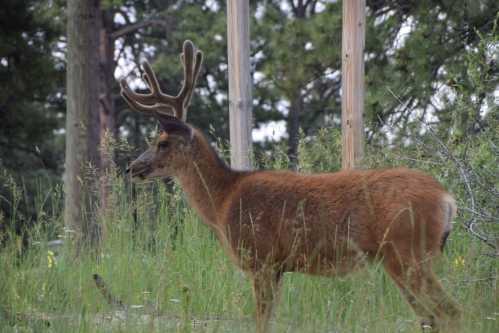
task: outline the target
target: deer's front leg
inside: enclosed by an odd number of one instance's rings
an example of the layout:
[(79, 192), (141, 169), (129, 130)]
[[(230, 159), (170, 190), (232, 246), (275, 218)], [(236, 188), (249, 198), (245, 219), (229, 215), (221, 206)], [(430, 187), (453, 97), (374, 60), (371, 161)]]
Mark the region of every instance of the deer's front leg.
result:
[(253, 276), (253, 289), (256, 306), (256, 333), (264, 333), (268, 332), (270, 318), (272, 314), (273, 305), (278, 298), (282, 273), (271, 270), (257, 271)]

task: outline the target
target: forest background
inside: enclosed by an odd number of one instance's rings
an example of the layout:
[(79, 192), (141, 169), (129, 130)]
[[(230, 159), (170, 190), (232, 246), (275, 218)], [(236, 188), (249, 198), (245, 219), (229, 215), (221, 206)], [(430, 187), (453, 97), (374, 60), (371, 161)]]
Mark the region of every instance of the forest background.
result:
[[(497, 284), (497, 257), (499, 253), (499, 80), (497, 66), (499, 51), (498, 19), (499, 3), (492, 0), (424, 1), (368, 0), (365, 50), (366, 96), (364, 117), (367, 167), (402, 165), (423, 169), (441, 180), (457, 197), (461, 209), (458, 223), (464, 233), (463, 244), (477, 242), (485, 247), (480, 253), (495, 270), (494, 278)], [(25, 231), (42, 227), (44, 237), (55, 240), (62, 232), (60, 189), (64, 174), (66, 87), (66, 2), (59, 0), (5, 0), (0, 10), (0, 242), (7, 248), (12, 240), (31, 247), (34, 239)], [(99, 102), (94, 119), (95, 158), (91, 166), (97, 180), (99, 171), (111, 167), (118, 172), (147, 145), (156, 128), (152, 120), (128, 109), (119, 94), (118, 78), (126, 77), (136, 89), (145, 89), (140, 77), (139, 61), (146, 59), (152, 63), (165, 91), (176, 91), (182, 75), (178, 54), (184, 39), (190, 39), (204, 52), (205, 60), (187, 120), (203, 130), (225, 155), (228, 137), (226, 2), (214, 0), (101, 0), (100, 8), (99, 76), (94, 79), (99, 88)], [(257, 167), (290, 168), (302, 171), (334, 171), (340, 167), (339, 135), (341, 108), (341, 1), (301, 0), (251, 0), (251, 65), (253, 92), (255, 163)]]
[[(498, 4), (494, 1), (377, 1), (368, 1), (365, 59), (366, 75), (365, 132), (367, 145), (373, 147), (394, 147), (418, 145), (414, 137), (424, 138), (429, 124), (444, 143), (461, 144), (497, 125), (498, 88), (497, 65), (497, 32)], [(101, 52), (100, 75), (96, 81), (100, 88), (100, 100), (95, 134), (96, 152), (107, 135), (115, 141), (127, 141), (134, 152), (142, 151), (155, 124), (150, 119), (130, 111), (119, 95), (118, 78), (140, 78), (139, 61), (146, 59), (152, 62), (166, 91), (175, 91), (182, 74), (177, 62), (182, 42), (190, 38), (205, 54), (205, 62), (188, 121), (211, 132), (213, 140), (228, 141), (227, 57), (225, 1), (148, 1), (104, 0), (101, 5), (102, 24), (100, 28), (103, 37), (96, 52)], [(253, 83), (254, 136), (257, 156), (277, 143), (285, 142), (288, 158), (293, 164), (297, 158), (299, 138), (313, 137), (321, 128), (339, 128), (341, 105), (340, 99), (341, 1), (251, 1), (251, 60)], [(60, 181), (64, 171), (66, 22), (64, 1), (9, 1), (1, 8), (0, 68), (0, 167), (21, 182), (31, 192), (36, 178), (43, 177), (52, 181)], [(134, 153), (115, 151), (115, 159), (121, 168)], [(32, 199), (28, 196), (24, 204), (26, 219), (33, 218)], [(94, 162), (97, 169), (103, 164), (103, 156)], [(146, 88), (139, 80), (134, 80), (135, 88)], [(2, 203), (3, 212), (10, 210)]]

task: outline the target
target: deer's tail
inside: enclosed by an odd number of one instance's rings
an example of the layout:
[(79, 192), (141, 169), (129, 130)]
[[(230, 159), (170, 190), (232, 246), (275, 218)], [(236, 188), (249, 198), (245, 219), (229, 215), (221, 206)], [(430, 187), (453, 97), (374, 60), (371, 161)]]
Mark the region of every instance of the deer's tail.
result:
[(452, 229), (452, 221), (456, 215), (457, 211), (457, 206), (454, 198), (446, 192), (442, 198), (443, 212), (444, 212), (443, 217), (444, 229), (441, 240), (440, 248), (442, 252), (443, 252), (447, 239)]

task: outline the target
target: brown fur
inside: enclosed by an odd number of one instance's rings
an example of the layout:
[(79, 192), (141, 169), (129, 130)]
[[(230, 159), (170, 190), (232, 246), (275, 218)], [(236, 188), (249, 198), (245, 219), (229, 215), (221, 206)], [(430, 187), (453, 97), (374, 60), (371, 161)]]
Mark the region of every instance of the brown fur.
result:
[[(416, 312), (435, 327), (435, 318), (440, 324), (458, 316), (459, 309), (444, 292), (431, 270), (431, 260), (441, 253), (440, 246), (445, 234), (449, 231), (454, 207), (450, 196), (436, 180), (421, 172), (404, 168), (377, 170), (358, 170), (308, 175), (282, 171), (238, 171), (230, 169), (218, 157), (200, 131), (193, 129), (193, 140), (179, 146), (173, 141), (168, 155), (151, 154), (154, 158), (146, 162), (154, 166), (149, 176), (173, 176), (178, 179), (190, 202), (205, 222), (210, 225), (234, 262), (253, 278), (257, 308), (258, 332), (265, 332), (269, 317), (271, 305), (283, 273), (292, 272), (331, 276), (345, 274), (375, 259), (382, 260), (386, 269)], [(177, 140), (174, 135), (162, 135), (163, 140)], [(132, 165), (132, 172), (135, 163), (145, 163), (140, 159)]]
[(156, 115), (163, 131), (154, 144), (129, 166), (132, 175), (140, 178), (173, 176), (179, 181), (191, 205), (214, 231), (228, 254), (252, 279), (256, 305), (257, 333), (266, 332), (273, 304), (284, 272), (300, 272), (310, 274), (331, 276), (345, 274), (362, 266), (369, 261), (380, 260), (418, 316), (436, 331), (438, 326), (445, 328), (456, 323), (460, 312), (458, 306), (447, 296), (431, 269), (432, 259), (441, 253), (441, 247), (451, 229), (451, 221), (456, 212), (455, 201), (435, 179), (421, 172), (404, 168), (380, 170), (363, 170), (307, 175), (290, 172), (266, 171), (237, 171), (229, 168), (221, 161), (201, 132), (185, 124), (185, 117), (202, 61), (202, 53), (196, 50), (192, 42), (186, 40), (183, 49), (185, 83), (177, 97), (163, 93), (149, 63), (144, 63), (145, 77), (151, 89), (150, 94), (136, 94), (121, 80), (122, 94), (132, 109)]

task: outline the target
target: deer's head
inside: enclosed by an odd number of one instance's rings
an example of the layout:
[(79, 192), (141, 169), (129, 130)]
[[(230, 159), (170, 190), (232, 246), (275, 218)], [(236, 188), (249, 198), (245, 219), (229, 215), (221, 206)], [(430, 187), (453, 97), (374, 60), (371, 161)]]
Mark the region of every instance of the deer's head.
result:
[(175, 176), (177, 170), (184, 167), (192, 153), (195, 130), (185, 122), (188, 108), (200, 69), (202, 61), (202, 53), (194, 47), (193, 43), (188, 40), (184, 42), (181, 58), (184, 66), (184, 82), (182, 88), (177, 96), (171, 96), (162, 92), (155, 74), (147, 61), (142, 64), (144, 71), (143, 77), (151, 92), (147, 94), (141, 94), (133, 92), (124, 79), (120, 81), (121, 89), (121, 95), (132, 109), (138, 111), (154, 115), (159, 123), (160, 132), (147, 151), (142, 154), (130, 164), (127, 170), (133, 177), (146, 178)]

